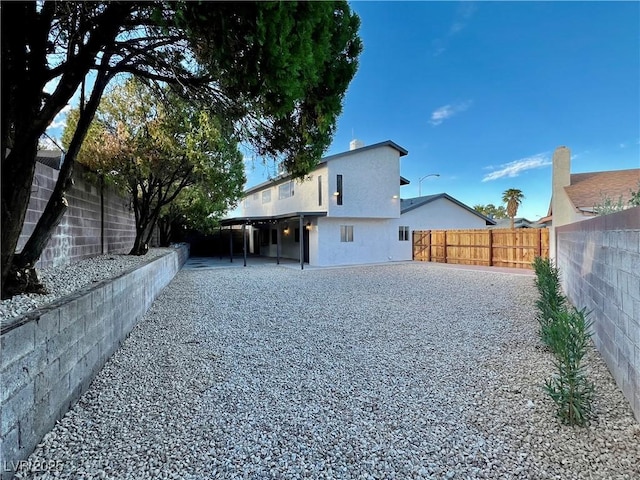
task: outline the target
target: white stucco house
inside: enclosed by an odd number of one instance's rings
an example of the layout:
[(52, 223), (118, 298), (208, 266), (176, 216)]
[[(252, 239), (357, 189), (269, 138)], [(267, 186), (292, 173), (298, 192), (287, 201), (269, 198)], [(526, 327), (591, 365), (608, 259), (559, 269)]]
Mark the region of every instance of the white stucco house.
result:
[(445, 194), (401, 200), (400, 188), (410, 182), (400, 175), (400, 158), (408, 154), (406, 149), (389, 140), (368, 146), (354, 140), (349, 151), (323, 158), (315, 169), (303, 180), (294, 180), (289, 176), (283, 175), (246, 190), (240, 205), (240, 216), (224, 219), (221, 225), (238, 226), (248, 230), (246, 252), (270, 257), (295, 259), (313, 266), (329, 266), (412, 260), (412, 231), (421, 229), (462, 228), (484, 228), (492, 221)]

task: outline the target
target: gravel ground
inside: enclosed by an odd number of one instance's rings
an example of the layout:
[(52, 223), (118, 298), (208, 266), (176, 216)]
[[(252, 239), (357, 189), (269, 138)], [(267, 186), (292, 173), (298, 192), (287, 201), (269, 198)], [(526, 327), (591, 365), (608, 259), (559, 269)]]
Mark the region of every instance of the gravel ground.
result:
[(18, 295), (10, 299), (0, 301), (0, 321), (15, 317), (49, 303), (91, 284), (108, 278), (112, 278), (135, 266), (161, 255), (171, 250), (170, 248), (152, 248), (145, 256), (133, 256), (122, 254), (106, 254), (79, 261), (69, 265), (39, 269), (38, 274), (42, 282), (50, 293), (45, 295), (35, 294)]
[(552, 358), (536, 338), (534, 277), (452, 269), (430, 264), (407, 264), (299, 271), (271, 266), (240, 269), (182, 270), (96, 378), (91, 388), (43, 441), (30, 458), (31, 464), (54, 462), (60, 469), (44, 474), (21, 469), (18, 478), (64, 478), (295, 479), (300, 478), (379, 479), (636, 479), (640, 474), (640, 427), (597, 353), (588, 355), (590, 378), (595, 381), (597, 418), (588, 429), (561, 426), (541, 385), (552, 370)]

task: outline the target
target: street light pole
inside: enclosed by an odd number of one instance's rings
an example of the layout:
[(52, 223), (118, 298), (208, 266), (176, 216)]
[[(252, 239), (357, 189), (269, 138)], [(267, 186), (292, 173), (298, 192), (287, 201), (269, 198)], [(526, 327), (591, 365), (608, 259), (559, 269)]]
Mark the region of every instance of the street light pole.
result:
[(441, 174), (433, 173), (432, 174), (428, 174), (420, 178), (419, 179), (418, 183), (419, 187), (419, 198), (421, 195), (421, 183), (424, 179), (428, 177), (433, 176), (439, 177), (440, 175)]

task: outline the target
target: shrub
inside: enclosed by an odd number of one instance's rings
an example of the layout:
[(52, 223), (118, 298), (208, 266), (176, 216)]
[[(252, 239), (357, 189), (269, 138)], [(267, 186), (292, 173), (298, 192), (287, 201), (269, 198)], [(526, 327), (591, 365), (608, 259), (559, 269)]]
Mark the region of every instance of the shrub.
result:
[(539, 333), (542, 341), (548, 346), (555, 356), (554, 364), (557, 370), (553, 377), (545, 381), (545, 389), (557, 405), (557, 413), (562, 422), (571, 425), (585, 425), (592, 417), (592, 405), (594, 386), (587, 378), (582, 362), (589, 344), (591, 322), (587, 320), (585, 309), (579, 310), (568, 306), (567, 298), (561, 292), (559, 270), (549, 259), (535, 258), (533, 265), (536, 275), (536, 286), (540, 295), (536, 303), (538, 311), (537, 318), (540, 325)]
[(592, 404), (594, 389), (593, 383), (588, 380), (582, 362), (588, 346), (590, 335), (588, 331), (591, 322), (587, 321), (584, 309), (579, 311), (574, 308), (570, 311), (564, 310), (557, 312), (554, 321), (548, 331), (551, 347), (556, 357), (554, 363), (557, 370), (556, 374), (545, 382), (545, 389), (557, 405), (558, 409), (557, 413), (562, 422), (571, 425), (585, 425), (592, 417)]

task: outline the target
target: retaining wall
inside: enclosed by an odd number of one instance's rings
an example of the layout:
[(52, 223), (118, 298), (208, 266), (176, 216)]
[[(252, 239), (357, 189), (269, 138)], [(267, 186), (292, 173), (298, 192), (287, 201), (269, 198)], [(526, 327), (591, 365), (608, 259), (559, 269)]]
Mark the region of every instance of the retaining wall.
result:
[[(75, 164), (73, 178), (75, 183), (66, 195), (69, 205), (60, 223), (55, 229), (36, 266), (41, 268), (68, 264), (81, 259), (105, 253), (122, 252), (130, 250), (133, 245), (135, 237), (135, 217), (129, 206), (129, 201), (113, 189), (87, 179), (88, 170), (80, 164)], [(20, 252), (34, 229), (51, 195), (60, 171), (37, 161), (31, 197), (16, 251)]]
[(589, 318), (593, 320), (593, 338), (596, 345), (618, 385), (630, 403), (636, 418), (640, 421), (640, 206), (617, 213), (602, 216), (556, 228), (556, 264), (559, 268), (564, 292), (577, 308), (585, 308), (592, 313)]
[(170, 282), (189, 256), (188, 245), (181, 245), (173, 251), (128, 271), (113, 279), (106, 280), (69, 295), (51, 304), (17, 318), (2, 327), (0, 334), (0, 373), (2, 379), (0, 425), (0, 479), (11, 478), (18, 462), (26, 459), (43, 437), (87, 389), (96, 374), (120, 345), (147, 310), (163, 288)]

